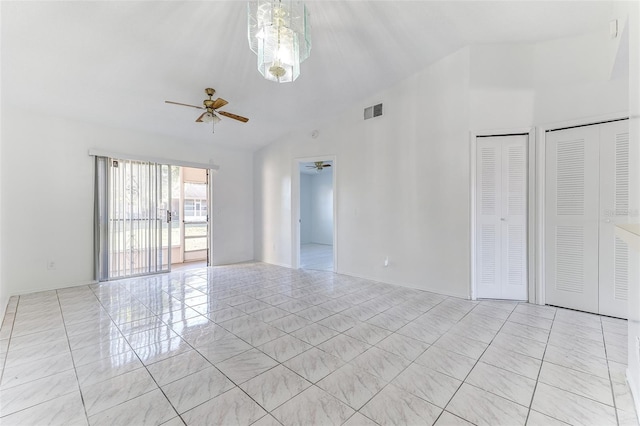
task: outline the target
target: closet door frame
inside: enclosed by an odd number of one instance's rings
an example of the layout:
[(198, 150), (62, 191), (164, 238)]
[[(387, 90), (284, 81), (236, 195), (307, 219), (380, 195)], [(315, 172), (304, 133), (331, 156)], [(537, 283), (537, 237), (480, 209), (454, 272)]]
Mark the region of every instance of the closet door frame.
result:
[(534, 205), (535, 213), (535, 233), (529, 234), (535, 236), (532, 240), (535, 249), (533, 266), (534, 274), (534, 281), (530, 281), (530, 297), (533, 289), (533, 296), (529, 301), (543, 306), (546, 302), (545, 295), (545, 265), (544, 258), (546, 241), (545, 236), (545, 209), (546, 185), (545, 174), (546, 166), (545, 162), (546, 156), (546, 135), (548, 131), (557, 130), (574, 127), (599, 124), (604, 122), (629, 119), (628, 112), (615, 113), (585, 118), (552, 123), (541, 124), (536, 128), (535, 151), (535, 185), (536, 189)]
[(536, 171), (536, 151), (535, 128), (531, 127), (515, 128), (471, 131), (469, 140), (470, 170), (470, 267), (470, 296), (472, 300), (477, 300), (477, 255), (477, 207), (477, 137), (520, 135), (527, 135), (527, 255), (527, 290), (529, 302), (534, 303), (535, 297), (535, 290), (534, 285), (536, 268), (534, 267), (535, 253), (535, 221), (536, 181), (535, 177)]

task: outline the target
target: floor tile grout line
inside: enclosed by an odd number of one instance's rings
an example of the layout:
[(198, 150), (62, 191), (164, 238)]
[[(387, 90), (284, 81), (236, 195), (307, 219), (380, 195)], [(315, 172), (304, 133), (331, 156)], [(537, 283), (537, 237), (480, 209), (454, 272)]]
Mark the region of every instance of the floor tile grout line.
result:
[(76, 380), (76, 384), (81, 400), (87, 424), (89, 424), (89, 417), (87, 409), (85, 402), (85, 397), (83, 393), (81, 388), (77, 370), (75, 360), (73, 356), (66, 323), (64, 319), (64, 314), (60, 300), (59, 293), (56, 289), (56, 296), (62, 318), (63, 326), (65, 331), (65, 335), (67, 340), (67, 344), (69, 349), (69, 355), (71, 359)]
[[(367, 405), (375, 396), (379, 394), (388, 386), (401, 374), (408, 369), (411, 365), (415, 364), (421, 366), (419, 367), (430, 368), (420, 364), (416, 364), (415, 359), (413, 361), (409, 362), (409, 364), (404, 368), (379, 391), (363, 404), (363, 407)], [(473, 311), (478, 304), (477, 304), (472, 308), (462, 317), (453, 325), (446, 330), (448, 331), (445, 331), (432, 343), (428, 345), (430, 346), (423, 351), (421, 353), (416, 359), (420, 357), (423, 354), (428, 351), (429, 348), (433, 347), (438, 340), (446, 334), (447, 334), (450, 329), (456, 324), (457, 324), (465, 318), (469, 313)], [(460, 384), (447, 403), (443, 408), (442, 406), (442, 410), (436, 418), (434, 422), (435, 423), (436, 423), (448, 405), (464, 382), (464, 380), (462, 381), (456, 378), (453, 378), (461, 382)], [(407, 392), (412, 395), (437, 407), (441, 408), (432, 402), (428, 401), (421, 397), (410, 392)], [(431, 308), (421, 315), (421, 316), (425, 314), (431, 310), (432, 309), (444, 302), (444, 301), (448, 299), (444, 299), (439, 303)], [(436, 370), (430, 369), (433, 371), (439, 372)], [(417, 318), (410, 322), (410, 323), (416, 320)], [(384, 351), (384, 349), (379, 349)], [(439, 374), (443, 374), (445, 373), (441, 373)], [(476, 363), (478, 362), (477, 360)]]
[[(186, 340), (184, 341), (195, 351), (204, 358), (218, 371), (228, 380), (234, 385), (234, 388), (228, 390), (219, 395), (193, 407), (186, 411), (185, 412), (189, 411), (201, 405), (206, 403), (211, 400), (216, 398), (219, 396), (236, 388), (240, 389), (244, 394), (257, 404), (268, 414), (265, 415), (269, 415), (272, 413), (260, 404), (243, 389), (242, 389), (240, 385), (245, 383), (262, 374), (266, 373), (271, 370), (274, 369), (280, 365), (297, 375), (299, 375), (296, 372), (289, 369), (277, 360), (273, 360), (277, 363), (276, 365), (245, 381), (241, 383), (237, 383), (229, 377), (221, 370), (214, 364), (205, 357), (202, 353), (198, 351), (197, 347), (193, 346)], [(243, 354), (253, 349), (257, 350), (261, 353), (273, 359), (269, 354), (265, 353), (249, 342), (248, 342), (239, 336), (214, 321), (213, 321), (204, 315), (201, 315), (213, 324), (217, 326), (221, 327), (226, 331), (247, 344), (252, 348), (247, 350), (221, 361), (219, 362), (223, 362), (230, 359)], [(277, 338), (263, 343), (265, 344), (277, 339)], [(178, 413), (181, 419), (183, 413)], [(289, 401), (293, 397), (288, 400), (282, 403), (284, 404)], [(159, 385), (158, 386), (162, 391), (164, 395), (164, 392)], [(176, 380), (176, 381), (188, 376), (188, 375), (181, 378)], [(167, 396), (167, 400), (171, 403), (169, 399)], [(250, 315), (251, 314), (243, 313), (246, 315)], [(312, 387), (315, 383), (311, 383)], [(177, 408), (176, 410), (174, 406), (174, 409), (177, 413)], [(265, 324), (269, 324), (266, 321)], [(259, 418), (255, 421), (260, 420)], [(182, 338), (182, 335), (179, 336)], [(262, 320), (257, 319), (260, 321)], [(284, 336), (279, 336), (282, 337)], [(314, 347), (316, 346), (311, 346)], [(154, 380), (155, 382), (155, 377)], [(166, 398), (166, 393), (165, 396)]]
[[(4, 379), (4, 374), (6, 367), (7, 360), (9, 355), (9, 351), (11, 348), (11, 342), (13, 335), (14, 327), (16, 318), (20, 303), (20, 296), (17, 296), (17, 300), (16, 304), (13, 318), (11, 324), (11, 330), (9, 334), (6, 351), (4, 359), (2, 363), (2, 369), (0, 369), (0, 386)], [(0, 324), (4, 324), (4, 317), (2, 321)], [(6, 317), (6, 312), (5, 315)]]
[[(183, 413), (179, 413), (177, 409), (174, 405), (173, 403), (168, 397), (164, 390), (158, 383), (154, 376), (151, 373), (148, 368), (148, 365), (146, 364), (142, 360), (139, 355), (133, 347), (131, 347), (132, 350), (135, 355), (147, 372), (147, 373), (151, 378), (154, 382), (157, 388), (162, 394), (170, 405), (176, 414), (181, 420), (184, 423), (186, 423), (182, 417)], [(119, 325), (112, 321), (117, 329), (118, 329), (125, 339), (130, 344), (124, 335), (121, 331), (120, 327), (122, 324)], [(185, 340), (180, 336), (181, 340), (183, 340), (191, 349), (195, 351), (196, 350), (190, 343)], [(214, 366), (205, 356), (205, 360), (208, 362), (215, 368), (215, 364)], [(131, 398), (131, 399), (123, 402), (117, 405), (123, 404), (135, 398)], [(216, 368), (221, 374), (224, 374), (220, 370)], [(156, 315), (156, 318), (160, 319), (162, 321), (160, 317)], [(172, 355), (171, 357), (167, 357), (165, 360), (173, 357)], [(156, 363), (152, 363), (151, 362), (150, 366)], [(180, 354), (177, 354), (173, 356), (176, 356)], [(164, 360), (162, 360), (157, 361), (160, 362)], [(147, 392), (148, 393), (153, 391), (154, 390)], [(115, 407), (113, 407), (108, 408), (111, 409)], [(198, 352), (201, 356), (203, 355)], [(144, 306), (148, 309), (146, 305)], [(141, 396), (143, 395), (137, 395), (139, 396), (137, 397)], [(227, 378), (225, 374), (225, 379), (226, 377)]]
[[(163, 389), (159, 385), (156, 380), (148, 369), (148, 367), (142, 360), (139, 355), (133, 347), (131, 347), (129, 342), (124, 335), (121, 330), (120, 325), (114, 322), (112, 316), (107, 313), (113, 324), (118, 330), (123, 337), (127, 342), (131, 348), (132, 351), (135, 355), (138, 360), (151, 378), (154, 382), (157, 388), (163, 395), (167, 401), (173, 409), (177, 416), (181, 418), (180, 414), (169, 399)], [(110, 410), (114, 408), (129, 401), (148, 393), (152, 392), (154, 390), (151, 390), (128, 400), (120, 403), (115, 406), (107, 408)], [(96, 383), (100, 383), (102, 382), (113, 379), (111, 378)], [(101, 302), (98, 297), (100, 304), (104, 307)], [(106, 411), (106, 409), (102, 411)], [(122, 373), (125, 374), (127, 373)], [(94, 413), (97, 414), (99, 413)]]
[[(541, 372), (544, 364), (544, 360), (551, 335), (551, 329), (555, 320), (557, 313), (557, 308), (555, 308), (554, 315), (552, 319), (552, 326), (549, 331), (549, 332), (545, 346), (537, 376), (535, 382), (534, 387), (528, 409), (527, 416), (525, 420), (525, 425), (528, 421), (532, 410), (533, 403), (537, 389), (540, 377)], [(560, 419), (555, 419), (558, 420)]]
[[(537, 387), (540, 372), (542, 365), (542, 364), (544, 361), (544, 360), (543, 358), (541, 361), (541, 366), (538, 373), (538, 379), (536, 379), (536, 383), (534, 387), (534, 391), (532, 395), (532, 399), (530, 403), (529, 407), (525, 407), (528, 408), (528, 412), (532, 411), (531, 410), (531, 406), (533, 399), (534, 394), (535, 396), (535, 390)], [(505, 370), (499, 367), (495, 367), (498, 368), (499, 368), (505, 371), (507, 371), (513, 374), (520, 375), (520, 374), (514, 372), (508, 371), (510, 370)], [(501, 396), (489, 391), (487, 391), (481, 388), (477, 388), (482, 390), (485, 392), (487, 392), (493, 394), (497, 396)], [(473, 369), (473, 368), (472, 368), (466, 378), (464, 379), (463, 383), (467, 383), (466, 380)], [(483, 356), (481, 355), (476, 362), (474, 365), (474, 369), (477, 364), (479, 361), (480, 363), (480, 358)], [(496, 333), (496, 337), (502, 328), (502, 327), (501, 327)], [(503, 326), (508, 322), (508, 317), (503, 324)], [(548, 343), (546, 344), (545, 345), (545, 353), (546, 351), (546, 347)], [(489, 345), (488, 344), (487, 349), (491, 344), (490, 342)], [(554, 314), (554, 321), (555, 319), (555, 312)], [(469, 383), (468, 384), (472, 386), (474, 386)], [(528, 355), (520, 354), (526, 356)], [(527, 420), (528, 418), (528, 417), (529, 413), (527, 416)], [(543, 357), (544, 359), (544, 354), (543, 353)], [(595, 400), (593, 401), (598, 402), (600, 401), (595, 401)], [(454, 397), (450, 398), (453, 399), (453, 398)], [(515, 312), (515, 307), (514, 310)], [(558, 309), (557, 307), (556, 309)], [(502, 398), (504, 398), (503, 396)], [(514, 402), (513, 400), (512, 402)], [(557, 313), (557, 310), (556, 311)], [(486, 352), (486, 349), (485, 350)], [(484, 355), (484, 352), (483, 353)], [(455, 397), (455, 394), (454, 395)], [(446, 408), (445, 409), (446, 411)]]
[[(577, 373), (586, 375), (593, 376), (600, 379), (607, 380), (610, 375), (608, 371), (607, 378), (588, 372), (581, 370), (576, 369), (571, 367), (547, 360), (543, 360), (543, 362), (571, 371)], [(571, 391), (566, 391), (586, 398), (591, 399), (597, 402), (601, 402), (596, 400)], [(565, 390), (557, 386), (549, 385), (555, 387), (559, 389)], [(608, 361), (603, 359), (604, 362)], [(602, 403), (608, 405), (610, 404)], [(546, 354), (546, 348), (545, 351)], [(608, 370), (608, 365), (607, 368)]]
[[(335, 370), (329, 373), (325, 376), (321, 378), (317, 381), (315, 383), (311, 382), (311, 386), (313, 386), (317, 387), (323, 391), (323, 392), (327, 392), (325, 391), (316, 384), (320, 382), (320, 381), (327, 377), (337, 370)], [(321, 348), (316, 347), (319, 345), (312, 345), (312, 347), (308, 349), (297, 355), (296, 356), (302, 355), (304, 353), (314, 348), (318, 349), (333, 356), (333, 355), (325, 351)], [(295, 395), (284, 402), (280, 405), (279, 406), (283, 405), (287, 402), (288, 402), (296, 396), (300, 394), (297, 394)], [(376, 395), (382, 391), (390, 382), (388, 382), (380, 391), (373, 395), (371, 399)], [(326, 318), (322, 318), (322, 319), (313, 322), (312, 324), (318, 324), (318, 322), (323, 320)], [(334, 315), (335, 315), (343, 311), (338, 311), (340, 312), (334, 312), (333, 316)], [(278, 365), (282, 365), (286, 368), (289, 368), (285, 366), (283, 362)], [(343, 366), (350, 363), (351, 362), (344, 362)], [(401, 374), (404, 369), (398, 373), (398, 375)], [(344, 336), (343, 332), (338, 332), (340, 336), (340, 334), (343, 334)], [(326, 340), (325, 341), (318, 343), (320, 344), (324, 343)], [(363, 406), (370, 401), (369, 399)], [(260, 374), (262, 374), (266, 373), (268, 370), (264, 372)], [(359, 410), (354, 410), (355, 412), (359, 412)], [(270, 411), (266, 411), (270, 414), (272, 413)], [(386, 308), (385, 311), (389, 309), (391, 308)], [(255, 348), (259, 350), (257, 347), (253, 346)], [(295, 336), (291, 336), (295, 338), (297, 337)], [(335, 398), (332, 394), (331, 396), (334, 398)], [(264, 407), (262, 408), (266, 410), (266, 408)], [(372, 345), (371, 347), (375, 346), (376, 345)], [(292, 334), (288, 333), (286, 333), (290, 335)], [(293, 372), (296, 374), (297, 374), (295, 371)], [(363, 322), (367, 322), (365, 321), (360, 321)], [(315, 305), (313, 306), (317, 306), (319, 305)], [(345, 335), (349, 337), (351, 336)], [(338, 336), (334, 336), (332, 337), (336, 337)], [(397, 375), (393, 378), (397, 377)], [(267, 341), (265, 344), (268, 343)], [(354, 327), (349, 328), (350, 329)], [(267, 356), (269, 356), (268, 353)], [(277, 359), (276, 362), (278, 362)], [(410, 362), (409, 366), (411, 364)], [(308, 343), (310, 342), (305, 342)], [(289, 370), (291, 371), (290, 368)], [(444, 300), (446, 300), (445, 298)], [(365, 303), (364, 301), (363, 303)], [(276, 340), (275, 338), (274, 340)], [(328, 338), (327, 340), (329, 340)], [(369, 349), (371, 349), (370, 347)], [(274, 366), (273, 368), (275, 368)], [(257, 377), (256, 375), (255, 377)], [(393, 332), (392, 333), (393, 335)], [(303, 378), (304, 380), (304, 377)], [(256, 402), (257, 404), (257, 401)]]
[[(487, 349), (489, 348), (500, 331), (503, 328), (507, 321), (508, 317), (503, 322), (502, 326), (497, 330), (494, 336), (480, 355), (476, 360), (474, 364), (460, 384), (456, 390), (449, 399), (447, 403), (443, 408), (443, 412), (447, 410), (447, 408), (451, 403), (455, 396), (459, 391), (462, 386), (466, 383), (471, 386), (474, 386), (466, 382), (469, 376), (479, 362), (482, 357), (486, 352)], [(458, 321), (458, 323), (461, 321), (475, 309), (474, 307)], [(495, 395), (501, 397), (493, 393), (480, 388), (477, 388)], [(510, 314), (511, 315), (517, 306), (517, 304), (513, 309)], [(473, 423), (472, 420), (463, 419)]]
[[(390, 385), (391, 385), (394, 380), (412, 365), (414, 364), (418, 365), (422, 367), (422, 365), (418, 364), (415, 363), (415, 360), (408, 362), (408, 365), (401, 370), (377, 392), (373, 395), (363, 404), (361, 408), (366, 406), (372, 400), (378, 395), (382, 392)], [(446, 297), (438, 303), (430, 308), (419, 316), (410, 321), (407, 325), (411, 323), (427, 313), (440, 304), (449, 299), (449, 297)], [(443, 336), (450, 330), (453, 325), (446, 330), (448, 331), (443, 332), (440, 337), (433, 342), (434, 343), (429, 344), (429, 347), (422, 351), (421, 354), (416, 357), (416, 359), (426, 352), (430, 347), (431, 347)], [(439, 408), (441, 408), (436, 405), (432, 403), (434, 402), (427, 401), (421, 397), (410, 392), (407, 393), (409, 393), (415, 397), (416, 397), (422, 400)], [(436, 418), (434, 422), (434, 423), (438, 421), (439, 418), (445, 410), (445, 408), (442, 408), (442, 410)], [(454, 325), (458, 323), (470, 312), (474, 309), (475, 309), (475, 306), (470, 310), (461, 318)], [(381, 348), (378, 348), (378, 349), (392, 354), (396, 356), (400, 356), (385, 350)], [(392, 308), (388, 308), (381, 312), (385, 312)], [(396, 332), (392, 332), (391, 336), (392, 334), (396, 334), (397, 330)], [(376, 345), (372, 345), (372, 347), (377, 347)], [(360, 412), (359, 408), (356, 412)], [(391, 335), (384, 337), (386, 338), (385, 339), (390, 336)], [(461, 386), (463, 382), (461, 382), (460, 386)], [(370, 347), (367, 351), (371, 349)], [(384, 340), (383, 338), (381, 341)], [(381, 342), (376, 342), (379, 343)], [(424, 367), (427, 368), (429, 367)], [(435, 371), (437, 370), (432, 370)], [(458, 380), (460, 379), (455, 379)], [(382, 380), (385, 381), (387, 380)], [(454, 394), (455, 396), (455, 391)]]
[[(617, 411), (616, 407), (602, 402), (588, 396), (582, 395), (566, 389), (539, 381), (539, 376), (542, 368), (545, 362), (551, 364), (574, 371), (579, 373), (591, 375), (602, 379), (602, 377), (589, 373), (569, 367), (557, 364), (543, 359), (538, 377), (536, 381), (536, 389), (539, 382), (546, 385), (577, 396), (582, 398), (587, 399), (596, 403), (608, 406), (612, 408), (616, 411), (616, 422), (618, 423)], [(602, 359), (607, 362), (607, 370), (609, 377), (609, 381), (611, 388), (612, 393), (613, 391), (613, 387), (609, 368), (608, 363), (608, 359)], [(556, 309), (563, 312), (564, 308), (558, 307), (557, 306)], [(548, 414), (542, 413), (557, 420), (562, 421)], [(615, 395), (612, 395), (612, 399), (615, 405)], [(547, 346), (555, 346), (554, 344), (548, 343)], [(566, 311), (574, 312), (570, 309)], [(554, 324), (556, 319), (554, 317)], [(546, 346), (545, 348), (545, 355), (546, 353)]]
[(607, 367), (607, 371), (608, 375), (611, 392), (611, 397), (612, 397), (614, 413), (617, 425), (620, 425), (620, 420), (618, 414), (617, 403), (614, 384), (612, 380), (611, 373), (609, 366), (608, 351), (606, 343), (605, 336), (604, 327), (600, 318), (601, 331), (603, 338), (603, 343), (605, 354), (605, 359)]
[[(408, 300), (406, 299), (402, 299), (399, 301), (395, 302), (395, 304), (383, 310), (379, 311), (378, 312), (374, 317), (383, 313), (390, 309), (391, 309), (399, 304), (404, 303)], [(410, 323), (414, 321), (421, 316), (441, 303), (450, 298), (446, 297), (444, 299), (440, 300), (440, 302), (435, 305), (430, 307), (430, 309), (426, 311), (421, 313), (418, 317), (414, 318), (410, 321), (408, 322)], [(356, 306), (365, 303), (369, 300), (378, 299), (376, 298), (382, 297), (383, 294), (386, 294), (390, 292), (387, 292), (382, 294), (378, 295), (371, 299), (364, 300), (354, 304), (354, 306)], [(147, 306), (142, 300), (138, 298), (139, 294), (135, 293), (130, 289), (132, 288), (128, 288), (127, 291), (136, 298), (148, 308), (148, 304)], [(245, 291), (245, 292), (240, 294), (247, 294), (252, 298), (256, 300), (260, 300), (253, 292), (249, 291)], [(336, 300), (345, 295), (358, 292), (359, 290), (356, 291), (342, 294), (342, 296), (330, 296), (332, 300)], [(496, 336), (498, 332), (499, 333), (508, 321), (508, 316), (507, 319), (503, 321), (501, 328), (496, 332)], [(447, 330), (438, 337), (434, 343), (439, 340), (449, 332), (448, 330)], [(154, 316), (160, 318), (161, 322), (162, 320), (162, 314), (157, 314), (156, 311), (152, 311), (154, 315)], [(333, 311), (332, 309), (332, 313), (331, 316), (336, 315), (342, 312), (344, 309), (340, 311)], [(387, 330), (390, 332), (389, 337), (397, 332), (397, 330)], [(272, 325), (269, 322), (261, 320), (260, 318), (256, 318), (259, 320), (266, 324)], [(475, 309), (478, 305), (476, 305), (476, 306), (465, 314), (465, 316), (467, 315)], [(406, 369), (414, 363), (414, 361), (412, 361), (404, 368)], [(481, 354), (480, 357), (475, 361), (477, 362), (473, 365), (476, 366), (482, 356)], [(250, 344), (251, 347), (260, 350), (257, 346)], [(210, 321), (217, 325), (218, 325), (215, 321), (211, 321), (209, 317), (206, 319)], [(322, 319), (313, 322), (314, 324), (318, 324)], [(361, 321), (363, 323), (368, 323), (369, 317), (367, 320)], [(343, 332), (336, 330), (339, 334), (343, 334), (345, 330), (343, 330)], [(249, 284), (245, 285), (243, 285), (243, 288), (248, 288)], [(547, 347), (549, 338), (547, 338), (547, 345), (545, 345), (545, 352)], [(278, 365), (282, 365), (282, 363), (281, 363), (276, 360), (277, 364), (276, 366)], [(184, 301), (188, 299), (187, 297), (180, 302), (184, 303)], [(376, 345), (380, 343), (378, 340), (374, 346), (378, 347)], [(244, 312), (245, 315), (251, 315), (250, 313)], [(302, 288), (306, 288), (310, 287), (310, 285), (306, 285), (306, 286)], [(322, 303), (318, 303), (314, 306), (317, 306), (323, 303), (325, 302), (322, 302)], [(611, 375), (609, 370), (610, 383), (611, 381)], [(164, 323), (170, 327), (168, 328), (173, 328), (169, 325), (170, 324)], [(189, 345), (195, 350), (196, 350), (194, 346)], [(178, 334), (176, 335), (180, 336), (182, 339), (182, 335)], [(301, 295), (301, 297), (306, 297), (305, 295)], [(60, 298), (58, 298), (58, 302), (60, 303)], [(511, 310), (512, 314), (515, 308)], [(318, 345), (314, 345), (312, 346), (317, 347), (320, 343)], [(286, 334), (290, 334), (289, 332), (285, 332)], [(488, 349), (488, 347), (491, 343), (490, 342), (487, 346)], [(68, 331), (67, 334), (67, 341), (68, 339)], [(538, 375), (539, 377), (540, 372), (539, 370)], [(396, 375), (392, 381), (397, 377)], [(480, 313), (478, 314), (482, 315), (484, 314)], [(315, 383), (314, 386), (318, 386)], [(168, 296), (172, 297), (170, 294)], [(184, 304), (186, 305), (184, 306), (190, 306), (188, 305)], [(206, 315), (201, 315), (206, 317)], [(385, 349), (377, 348), (383, 350)], [(470, 374), (467, 374), (467, 378), (468, 376)], [(273, 306), (277, 306), (275, 305), (270, 305)], [(389, 336), (385, 336), (385, 338), (387, 337)], [(317, 348), (321, 350), (323, 349)], [(397, 374), (401, 374), (401, 371), (400, 373)], [(267, 356), (269, 356), (268, 353)], [(350, 308), (345, 308), (348, 309)], [(295, 313), (290, 313), (293, 314)], [(460, 321), (459, 319), (458, 322)], [(486, 352), (486, 347), (485, 350)], [(484, 355), (484, 350), (483, 353)]]

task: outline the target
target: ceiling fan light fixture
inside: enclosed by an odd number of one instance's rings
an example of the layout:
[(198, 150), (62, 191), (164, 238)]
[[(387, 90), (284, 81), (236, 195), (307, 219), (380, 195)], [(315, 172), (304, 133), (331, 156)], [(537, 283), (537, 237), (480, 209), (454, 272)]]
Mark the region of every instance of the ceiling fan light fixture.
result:
[(206, 123), (210, 123), (215, 121), (214, 115), (210, 112), (207, 112), (202, 116), (201, 121), (202, 121)]
[(248, 39), (251, 50), (257, 55), (259, 72), (268, 80), (282, 83), (295, 81), (300, 74), (300, 63), (308, 58), (311, 50), (310, 25), (308, 10), (302, 2), (290, 0), (260, 0), (248, 3)]
[(206, 88), (205, 92), (209, 98), (203, 101), (203, 106), (198, 106), (184, 103), (165, 100), (165, 103), (189, 107), (201, 110), (206, 110), (194, 121), (198, 123), (212, 123), (212, 131), (215, 132), (215, 125), (221, 121), (220, 115), (245, 123), (249, 121), (249, 119), (239, 115), (224, 111), (219, 111), (218, 109), (223, 107), (229, 103), (225, 99), (219, 98), (213, 100), (212, 97), (215, 92), (214, 88)]

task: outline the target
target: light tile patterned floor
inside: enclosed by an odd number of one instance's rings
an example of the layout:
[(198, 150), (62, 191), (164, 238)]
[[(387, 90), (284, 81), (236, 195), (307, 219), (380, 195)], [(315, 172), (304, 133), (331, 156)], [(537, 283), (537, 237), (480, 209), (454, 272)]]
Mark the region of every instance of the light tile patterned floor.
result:
[(305, 244), (301, 244), (300, 249), (300, 267), (304, 269), (308, 269), (326, 271), (333, 271), (333, 245), (310, 243)]
[(0, 424), (5, 425), (151, 425), (225, 425), (229, 424), (286, 425), (344, 424), (349, 425), (525, 425), (583, 424), (602, 425), (637, 425), (633, 404), (624, 376), (626, 357), (626, 322), (563, 309), (502, 301), (474, 302), (326, 272), (295, 270), (255, 263), (231, 266), (182, 270), (168, 274), (37, 293), (12, 298), (0, 332)]

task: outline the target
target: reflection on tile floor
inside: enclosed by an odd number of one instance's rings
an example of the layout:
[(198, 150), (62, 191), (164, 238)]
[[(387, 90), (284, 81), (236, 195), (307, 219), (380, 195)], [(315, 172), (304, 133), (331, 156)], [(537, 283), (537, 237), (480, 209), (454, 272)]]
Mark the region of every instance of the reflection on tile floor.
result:
[(333, 245), (310, 243), (306, 243), (300, 245), (300, 267), (304, 269), (327, 271), (333, 271)]
[(500, 425), (549, 424), (638, 425), (625, 375), (626, 321), (555, 308), (503, 301), (474, 302), (321, 271), (294, 270), (257, 263), (221, 267), (186, 269), (167, 274), (31, 294), (12, 298), (0, 330), (0, 424), (5, 425), (103, 425), (184, 424), (329, 425), (450, 425), (479, 424)]

